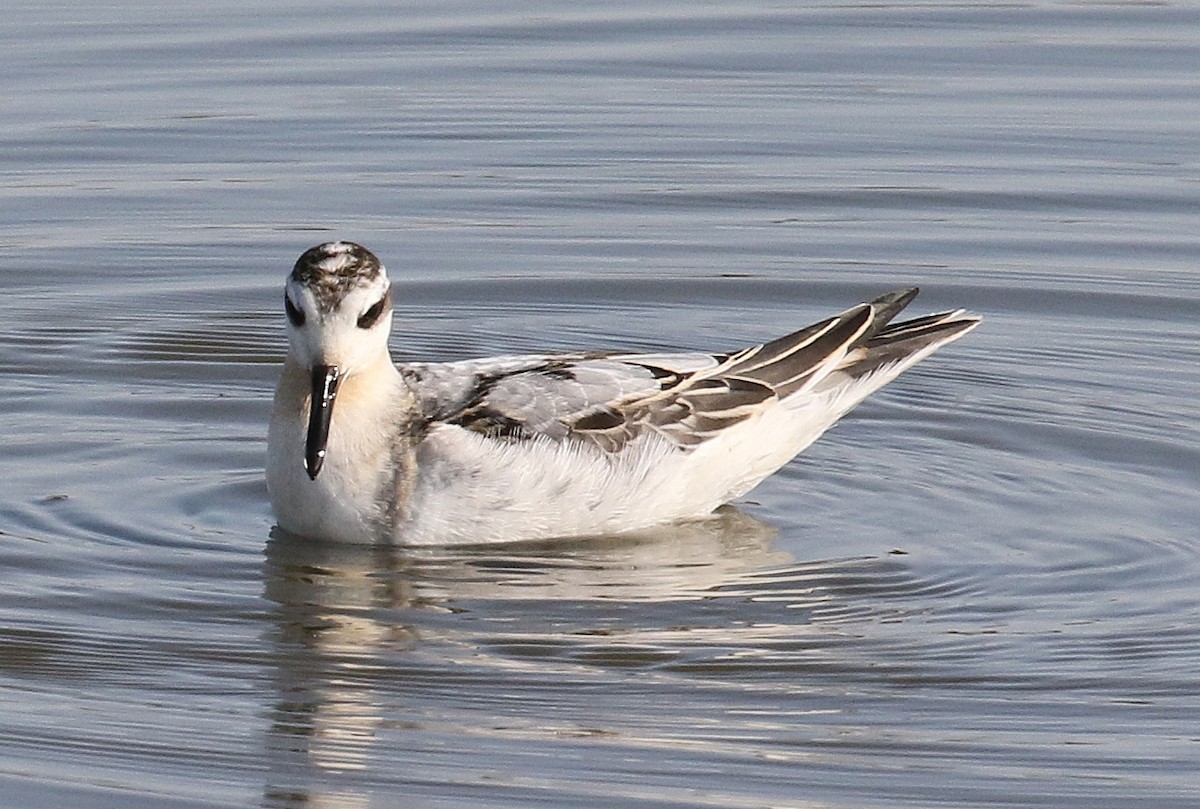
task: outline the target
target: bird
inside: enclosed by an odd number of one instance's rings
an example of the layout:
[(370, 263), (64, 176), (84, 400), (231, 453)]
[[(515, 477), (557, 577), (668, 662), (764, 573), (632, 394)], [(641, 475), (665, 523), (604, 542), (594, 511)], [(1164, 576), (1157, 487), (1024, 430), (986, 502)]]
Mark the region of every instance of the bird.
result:
[(338, 241), (316, 245), (301, 255), (285, 281), (284, 298), (288, 344), (268, 429), (267, 487), (279, 528), (290, 534), (323, 541), (409, 545), (479, 544), (622, 534), (665, 524), (702, 520), (724, 504), (741, 497), (794, 458), (858, 403), (916, 363), (975, 328), (981, 319), (960, 309), (892, 322), (917, 294), (917, 287), (891, 292), (779, 338), (727, 353), (627, 353), (616, 351), (513, 355), (448, 362), (393, 362), (388, 346), (398, 291), (378, 256), (356, 242)]

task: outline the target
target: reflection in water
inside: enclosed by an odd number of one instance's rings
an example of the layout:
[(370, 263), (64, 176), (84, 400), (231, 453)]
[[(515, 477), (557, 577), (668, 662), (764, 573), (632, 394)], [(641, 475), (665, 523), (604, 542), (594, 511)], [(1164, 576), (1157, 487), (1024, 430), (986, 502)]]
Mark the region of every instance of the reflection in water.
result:
[(266, 746), (272, 775), (264, 805), (352, 807), (368, 803), (364, 792), (334, 787), (340, 774), (365, 770), (381, 717), (381, 709), (363, 673), (376, 666), (375, 657), (381, 646), (394, 643), (404, 646), (409, 642), (408, 628), (380, 622), (373, 608), (404, 605), (409, 601), (407, 580), (390, 574), (392, 559), (387, 555), (300, 542), (274, 535), (267, 548), (266, 597), (278, 606), (275, 628), (275, 688), (277, 693)]
[(770, 547), (775, 531), (734, 508), (725, 508), (709, 520), (632, 535), (516, 546), (443, 549), (351, 546), (307, 542), (275, 529), (267, 546), (265, 596), (277, 606), (274, 636), (276, 698), (266, 744), (271, 773), (265, 806), (365, 806), (369, 790), (355, 787), (355, 775), (368, 769), (375, 740), (382, 726), (397, 727), (397, 691), (389, 687), (411, 675), (411, 657), (446, 641), (452, 630), (440, 627), (432, 616), (453, 616), (460, 604), (511, 600), (565, 602), (604, 600), (664, 602), (704, 598), (747, 573), (791, 562), (791, 557)]

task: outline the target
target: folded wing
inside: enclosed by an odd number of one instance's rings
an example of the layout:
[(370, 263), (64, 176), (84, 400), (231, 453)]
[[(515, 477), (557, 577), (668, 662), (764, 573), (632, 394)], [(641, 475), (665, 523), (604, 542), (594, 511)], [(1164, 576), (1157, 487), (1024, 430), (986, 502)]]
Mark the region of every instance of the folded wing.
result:
[(653, 432), (685, 451), (782, 400), (819, 388), (823, 379), (858, 380), (951, 340), (975, 326), (979, 320), (959, 312), (946, 312), (894, 324), (890, 321), (918, 294), (915, 288), (894, 292), (773, 341), (728, 354), (633, 354), (601, 353), (548, 356), (516, 356), (443, 364), (407, 364), (399, 368), (421, 394), (420, 406), (426, 421), (453, 424), (498, 440), (584, 441), (613, 454), (646, 432)]

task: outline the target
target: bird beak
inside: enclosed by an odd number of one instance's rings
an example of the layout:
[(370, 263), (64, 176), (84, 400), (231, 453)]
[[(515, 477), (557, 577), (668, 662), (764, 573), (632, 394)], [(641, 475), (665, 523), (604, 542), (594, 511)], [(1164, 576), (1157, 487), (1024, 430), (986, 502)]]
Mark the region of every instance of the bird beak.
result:
[(336, 396), (340, 379), (338, 366), (318, 365), (313, 367), (311, 380), (312, 384), (310, 411), (305, 453), (305, 467), (310, 479), (315, 480), (322, 466), (325, 456), (334, 400)]

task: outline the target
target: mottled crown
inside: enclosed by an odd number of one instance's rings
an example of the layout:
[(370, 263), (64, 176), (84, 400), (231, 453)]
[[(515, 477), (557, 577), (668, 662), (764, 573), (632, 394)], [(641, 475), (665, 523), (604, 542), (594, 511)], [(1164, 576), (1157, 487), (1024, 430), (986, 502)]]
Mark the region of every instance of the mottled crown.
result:
[(321, 309), (333, 309), (351, 288), (376, 279), (384, 272), (381, 262), (371, 251), (354, 242), (337, 241), (322, 244), (311, 248), (301, 255), (291, 271), (290, 279), (309, 288)]

